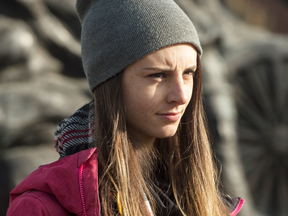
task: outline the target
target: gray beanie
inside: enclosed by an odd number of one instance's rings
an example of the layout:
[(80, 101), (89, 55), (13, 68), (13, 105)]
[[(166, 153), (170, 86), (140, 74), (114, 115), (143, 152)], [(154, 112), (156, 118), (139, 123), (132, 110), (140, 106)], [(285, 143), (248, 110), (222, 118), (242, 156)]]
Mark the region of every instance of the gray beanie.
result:
[(97, 86), (125, 69), (126, 67), (148, 54), (159, 49), (170, 45), (182, 43), (188, 43), (193, 45), (201, 56), (202, 50), (196, 30), (192, 22), (173, 0), (77, 0), (76, 7), (79, 19), (82, 25), (81, 45), (82, 51), (82, 60), (85, 74), (88, 80), (91, 91)]

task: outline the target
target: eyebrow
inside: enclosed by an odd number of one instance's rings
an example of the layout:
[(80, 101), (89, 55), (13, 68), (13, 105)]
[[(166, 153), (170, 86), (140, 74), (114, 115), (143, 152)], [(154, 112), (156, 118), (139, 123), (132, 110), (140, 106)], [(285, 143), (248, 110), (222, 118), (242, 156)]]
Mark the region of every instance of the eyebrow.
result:
[[(151, 67), (153, 68), (144, 68), (141, 70), (146, 70), (157, 71), (166, 72), (170, 72), (174, 70), (168, 69), (164, 69), (156, 67)], [(184, 71), (191, 70), (195, 70), (196, 71), (197, 70), (197, 66), (195, 65), (191, 67), (185, 69)]]

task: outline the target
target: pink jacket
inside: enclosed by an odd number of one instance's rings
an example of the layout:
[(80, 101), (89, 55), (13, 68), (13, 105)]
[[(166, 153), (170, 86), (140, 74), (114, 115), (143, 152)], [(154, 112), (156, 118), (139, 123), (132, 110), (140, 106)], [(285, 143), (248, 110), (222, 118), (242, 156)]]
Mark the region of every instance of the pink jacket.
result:
[[(64, 158), (48, 165), (41, 166), (20, 183), (10, 194), (10, 205), (6, 216), (71, 216), (72, 213), (78, 216), (100, 216), (100, 206), (98, 190), (98, 173), (97, 158), (98, 152), (96, 148), (92, 148)], [(240, 200), (240, 202), (231, 214), (231, 216), (235, 216), (240, 210), (244, 201)]]
[(15, 188), (10, 192), (10, 205), (7, 212), (7, 216), (61, 216), (71, 216), (71, 212), (79, 216), (84, 216), (91, 215), (100, 216), (100, 205), (98, 191), (98, 177), (97, 156), (98, 152), (96, 148), (80, 151), (79, 153), (69, 156), (50, 164), (40, 167), (32, 173)]

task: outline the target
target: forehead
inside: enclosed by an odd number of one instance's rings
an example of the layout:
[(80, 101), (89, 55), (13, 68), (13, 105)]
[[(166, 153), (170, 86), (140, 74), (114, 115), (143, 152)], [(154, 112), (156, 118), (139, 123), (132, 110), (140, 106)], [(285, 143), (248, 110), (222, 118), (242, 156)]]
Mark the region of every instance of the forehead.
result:
[(160, 49), (154, 52), (147, 55), (141, 59), (127, 67), (127, 69), (130, 67), (136, 68), (134, 67), (146, 67), (147, 65), (152, 66), (163, 66), (163, 65), (174, 68), (175, 67), (189, 67), (196, 66), (197, 64), (197, 52), (195, 48), (191, 45), (189, 44), (176, 44), (178, 45), (174, 45)]

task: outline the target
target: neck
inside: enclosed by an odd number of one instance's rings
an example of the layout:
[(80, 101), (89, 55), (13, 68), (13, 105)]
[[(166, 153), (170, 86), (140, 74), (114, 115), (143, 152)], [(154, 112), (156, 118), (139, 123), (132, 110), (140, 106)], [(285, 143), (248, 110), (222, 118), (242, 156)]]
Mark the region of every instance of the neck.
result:
[(141, 150), (141, 149), (145, 148), (152, 149), (154, 145), (156, 139), (153, 137), (147, 137), (133, 136), (128, 133), (128, 137), (131, 142), (133, 147), (135, 150), (135, 151), (139, 149)]

